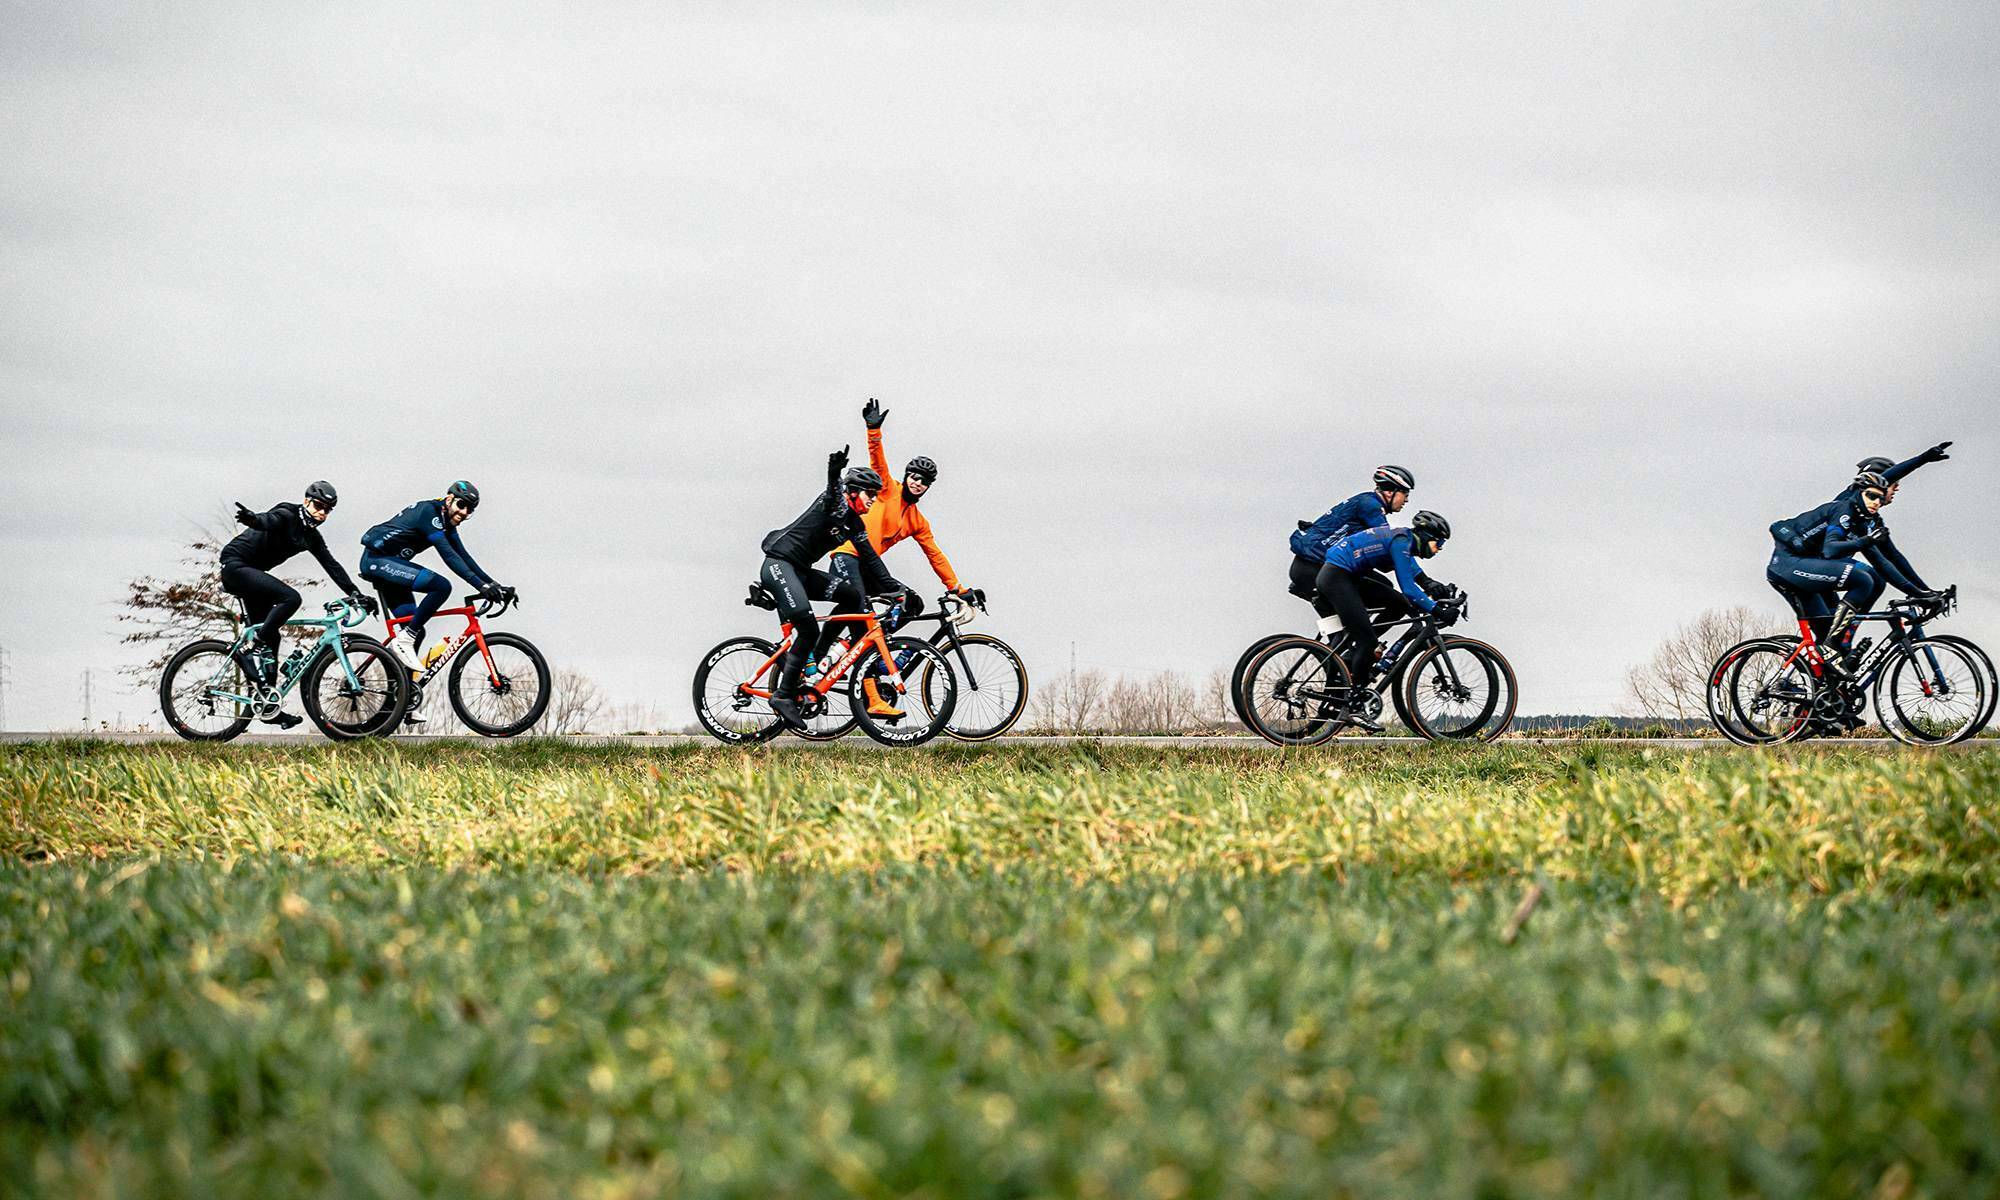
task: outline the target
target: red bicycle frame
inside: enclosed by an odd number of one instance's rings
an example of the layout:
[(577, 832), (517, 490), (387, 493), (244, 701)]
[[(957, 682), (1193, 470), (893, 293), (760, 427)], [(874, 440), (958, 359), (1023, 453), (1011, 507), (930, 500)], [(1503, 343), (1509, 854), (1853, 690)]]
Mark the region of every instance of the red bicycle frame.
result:
[[(444, 643), (444, 651), (435, 657), (435, 665), (423, 671), (419, 684), (427, 682), (450, 661), (468, 639), (476, 644), (487, 669), (491, 685), (496, 688), (502, 687), (502, 681), (494, 665), (474, 605), (468, 604), (460, 607), (439, 609), (433, 616), (456, 616), (465, 618), (467, 628), (455, 638), (449, 639)], [(392, 615), (385, 618), (389, 638), (393, 637), (397, 629), (412, 622), (415, 616), (397, 617)]]
[[(889, 647), (887, 637), (874, 613), (831, 615), (824, 619), (827, 624), (846, 622), (864, 624), (864, 630), (834, 665), (807, 688), (824, 698), (870, 645), (878, 650), (886, 669), (885, 673), (893, 682), (899, 695), (905, 691), (901, 672)], [(772, 670), (793, 643), (796, 634), (791, 623), (781, 622), (782, 638), (774, 653), (761, 664), (755, 674), (737, 689), (743, 694), (766, 699), (774, 697), (774, 688), (753, 686)]]

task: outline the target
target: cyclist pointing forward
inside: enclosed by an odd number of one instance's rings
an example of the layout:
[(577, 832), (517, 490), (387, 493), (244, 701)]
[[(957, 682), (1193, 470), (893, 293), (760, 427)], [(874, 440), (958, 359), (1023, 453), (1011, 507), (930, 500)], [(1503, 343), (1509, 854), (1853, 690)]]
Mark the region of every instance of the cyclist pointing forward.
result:
[(849, 454), (845, 448), (828, 456), (826, 487), (792, 523), (768, 533), (760, 545), (767, 557), (759, 576), (777, 602), (780, 619), (792, 626), (793, 639), (781, 663), (771, 703), (773, 711), (792, 729), (805, 729), (797, 701), (803, 670), (817, 643), (819, 627), (810, 602), (835, 598), (833, 578), (812, 565), (840, 545), (849, 543), (868, 579), (887, 577), (862, 517), (884, 486), (879, 473), (867, 468), (847, 468)]
[[(384, 644), (414, 671), (422, 669), (421, 649), (426, 621), (450, 598), (450, 584), (439, 575), (410, 561), (417, 554), (433, 546), (451, 571), (473, 587), (481, 599), (500, 601), (512, 591), (498, 584), (472, 558), (459, 537), (458, 527), (473, 514), (481, 500), (477, 488), (461, 479), (451, 484), (442, 497), (416, 502), (391, 519), (374, 526), (363, 535), (362, 577), (375, 584), (393, 616), (410, 616), (414, 618)], [(414, 597), (419, 590), (425, 594), (420, 604)]]
[[(261, 514), (237, 503), (234, 519), (248, 528), (225, 545), (220, 556), (220, 578), (225, 592), (242, 599), (249, 620), (259, 625), (257, 641), (236, 660), (253, 681), (266, 687), (273, 683), (281, 628), (300, 608), (301, 595), (269, 572), (302, 551), (311, 553), (334, 584), (368, 612), (376, 608), (329, 552), (319, 528), (337, 504), (337, 494), (331, 483), (316, 481), (306, 488), (302, 504), (282, 503)], [(269, 721), (288, 727), (297, 724), (301, 718), (280, 712)]]

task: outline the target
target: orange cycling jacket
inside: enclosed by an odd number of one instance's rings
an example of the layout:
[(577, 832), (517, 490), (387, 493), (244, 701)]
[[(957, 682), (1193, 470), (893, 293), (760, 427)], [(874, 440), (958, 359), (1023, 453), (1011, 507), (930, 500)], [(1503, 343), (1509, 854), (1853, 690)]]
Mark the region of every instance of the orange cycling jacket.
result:
[[(878, 554), (885, 554), (889, 547), (906, 538), (914, 537), (926, 554), (935, 572), (948, 590), (959, 591), (960, 583), (949, 561), (937, 545), (928, 520), (903, 494), (900, 477), (891, 474), (880, 429), (870, 429), (867, 435), (871, 465), (886, 482), (883, 491), (862, 518), (870, 539)], [(855, 554), (852, 542), (835, 547), (831, 554)]]

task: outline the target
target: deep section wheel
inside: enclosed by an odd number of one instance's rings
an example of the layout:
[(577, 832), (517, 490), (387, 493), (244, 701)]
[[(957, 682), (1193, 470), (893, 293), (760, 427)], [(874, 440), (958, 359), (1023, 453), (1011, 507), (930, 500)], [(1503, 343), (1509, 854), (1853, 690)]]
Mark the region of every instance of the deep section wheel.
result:
[(729, 745), (759, 744), (775, 737), (785, 728), (766, 698), (750, 695), (746, 689), (753, 687), (768, 691), (775, 685), (778, 668), (775, 644), (763, 638), (741, 637), (721, 643), (706, 654), (694, 675), (693, 700), (698, 720), (711, 735)]

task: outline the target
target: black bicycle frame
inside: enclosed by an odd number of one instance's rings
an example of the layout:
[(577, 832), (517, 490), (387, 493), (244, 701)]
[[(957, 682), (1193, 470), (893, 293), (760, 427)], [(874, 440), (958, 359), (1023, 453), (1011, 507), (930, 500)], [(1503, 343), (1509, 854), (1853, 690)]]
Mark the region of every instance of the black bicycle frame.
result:
[[(921, 615), (903, 618), (898, 625), (898, 629), (921, 623), (936, 622), (940, 628), (927, 639), (930, 645), (946, 650), (948, 656), (955, 654), (959, 665), (961, 678), (971, 691), (978, 691), (978, 682), (963, 648), (963, 644), (958, 634), (957, 624), (946, 607), (944, 598), (940, 598), (936, 608)], [(982, 613), (987, 610), (982, 602), (972, 605)]]

